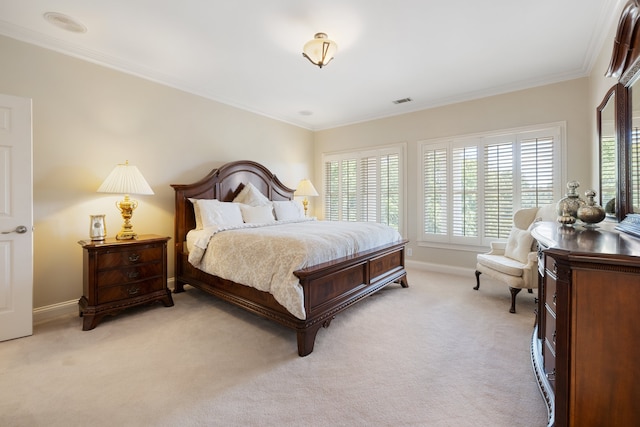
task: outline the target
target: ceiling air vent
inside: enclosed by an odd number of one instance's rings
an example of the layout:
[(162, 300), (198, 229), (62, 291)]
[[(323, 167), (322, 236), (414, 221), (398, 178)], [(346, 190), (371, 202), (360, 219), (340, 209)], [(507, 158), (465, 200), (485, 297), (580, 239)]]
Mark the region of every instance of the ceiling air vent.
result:
[(395, 104), (400, 104), (410, 102), (413, 100), (410, 98), (402, 98), (404, 99), (400, 99), (392, 101)]

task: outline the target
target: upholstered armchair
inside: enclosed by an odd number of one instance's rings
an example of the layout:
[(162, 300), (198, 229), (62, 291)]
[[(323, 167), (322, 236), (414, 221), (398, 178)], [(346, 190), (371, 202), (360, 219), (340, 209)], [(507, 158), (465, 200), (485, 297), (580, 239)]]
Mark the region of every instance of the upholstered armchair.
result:
[(551, 205), (518, 210), (514, 215), (514, 223), (507, 241), (500, 241), (492, 242), (490, 253), (478, 254), (475, 274), (476, 278), (475, 290), (479, 290), (480, 284), (480, 274), (485, 274), (507, 285), (511, 293), (511, 306), (509, 312), (516, 313), (515, 305), (516, 295), (523, 289), (528, 289), (530, 294), (537, 285), (537, 253), (536, 244), (529, 230), (531, 225), (537, 220), (555, 220), (555, 206)]

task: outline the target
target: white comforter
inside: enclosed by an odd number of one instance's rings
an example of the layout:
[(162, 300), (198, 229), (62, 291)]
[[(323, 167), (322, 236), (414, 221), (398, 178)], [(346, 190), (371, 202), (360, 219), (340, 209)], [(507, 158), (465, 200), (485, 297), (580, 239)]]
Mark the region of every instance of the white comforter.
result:
[(282, 221), (266, 224), (247, 224), (226, 228), (212, 228), (188, 232), (187, 245), (189, 252), (189, 262), (196, 267), (208, 273), (267, 292), (271, 293), (278, 302), (299, 319), (305, 319), (303, 291), (294, 271), (382, 245), (402, 240), (400, 234), (395, 230), (385, 225), (369, 222), (348, 222), (301, 220), (297, 221)]

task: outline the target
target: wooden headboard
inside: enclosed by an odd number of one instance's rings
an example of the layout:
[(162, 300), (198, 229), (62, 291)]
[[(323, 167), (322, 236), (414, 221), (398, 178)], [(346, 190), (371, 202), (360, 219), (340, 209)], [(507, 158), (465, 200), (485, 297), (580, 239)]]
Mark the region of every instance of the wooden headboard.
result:
[(217, 199), (224, 202), (232, 201), (247, 183), (251, 183), (272, 201), (291, 200), (295, 190), (287, 187), (272, 173), (261, 164), (251, 161), (244, 160), (228, 163), (212, 171), (206, 176), (193, 184), (171, 184), (175, 191), (175, 239), (176, 249), (181, 249), (187, 233), (195, 227), (195, 218), (193, 206), (188, 198), (205, 199)]

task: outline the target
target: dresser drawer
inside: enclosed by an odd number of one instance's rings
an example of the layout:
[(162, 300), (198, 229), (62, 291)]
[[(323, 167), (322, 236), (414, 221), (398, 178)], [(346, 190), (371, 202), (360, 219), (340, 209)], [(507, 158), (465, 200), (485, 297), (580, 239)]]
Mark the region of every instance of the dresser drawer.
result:
[(163, 264), (159, 262), (143, 264), (138, 266), (111, 270), (99, 271), (97, 275), (97, 288), (121, 284), (125, 284), (131, 282), (138, 281), (162, 275), (163, 273)]
[(545, 288), (544, 293), (545, 303), (554, 314), (557, 312), (557, 282), (555, 277), (547, 274), (545, 278)]
[(120, 300), (124, 300), (156, 291), (160, 291), (166, 288), (166, 283), (163, 279), (163, 277), (159, 277), (148, 280), (130, 283), (121, 285), (102, 288), (99, 289), (97, 295), (97, 303), (102, 304)]
[[(544, 340), (546, 345), (551, 351), (555, 358), (556, 350), (557, 331), (556, 324), (556, 320), (555, 313), (550, 310), (549, 306), (546, 306), (545, 311), (545, 323)], [(546, 352), (545, 355), (546, 358)]]
[(556, 359), (555, 354), (550, 351), (545, 351), (549, 349), (547, 348), (545, 342), (544, 357), (544, 372), (547, 379), (552, 389), (555, 390), (556, 370)]
[(557, 273), (557, 268), (556, 261), (553, 257), (546, 255), (545, 256), (545, 267), (548, 273), (552, 274), (555, 277)]
[(157, 261), (162, 259), (164, 249), (162, 245), (151, 245), (138, 245), (135, 249), (115, 250), (104, 251), (98, 255), (97, 266), (98, 270), (103, 270), (113, 268), (119, 268), (124, 266), (140, 264), (148, 262)]

